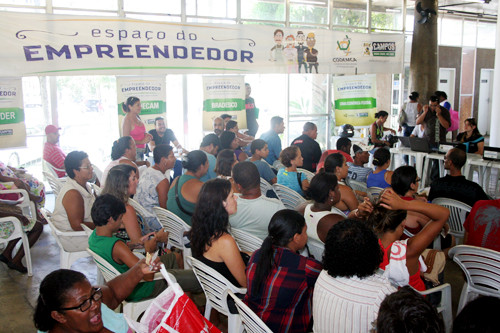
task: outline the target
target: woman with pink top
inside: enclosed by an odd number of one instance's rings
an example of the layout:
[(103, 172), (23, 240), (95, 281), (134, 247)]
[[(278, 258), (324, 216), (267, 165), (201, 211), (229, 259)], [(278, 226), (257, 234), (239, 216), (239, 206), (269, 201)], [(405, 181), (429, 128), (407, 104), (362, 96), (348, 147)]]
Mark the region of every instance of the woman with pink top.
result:
[(130, 136), (134, 139), (136, 146), (136, 160), (141, 161), (143, 160), (146, 147), (146, 144), (150, 142), (152, 138), (150, 134), (146, 132), (146, 129), (140, 117), (141, 107), (140, 99), (136, 97), (128, 97), (126, 101), (122, 105), (122, 109), (126, 114), (122, 126), (122, 136)]

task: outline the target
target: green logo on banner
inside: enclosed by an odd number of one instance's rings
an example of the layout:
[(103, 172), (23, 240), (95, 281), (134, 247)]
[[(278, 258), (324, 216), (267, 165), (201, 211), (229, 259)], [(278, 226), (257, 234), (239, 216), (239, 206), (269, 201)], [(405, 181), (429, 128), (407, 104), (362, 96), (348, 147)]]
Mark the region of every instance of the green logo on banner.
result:
[(24, 111), (22, 108), (18, 108), (12, 107), (14, 108), (6, 108), (0, 109), (0, 125), (8, 124), (12, 124), (19, 123), (24, 121)]
[[(142, 101), (141, 99), (141, 115), (162, 114), (166, 113), (166, 102), (164, 101)], [(118, 113), (119, 115), (123, 115), (124, 111), (123, 110), (121, 102), (118, 106)]]
[(335, 109), (338, 110), (343, 110), (364, 109), (368, 109), (375, 108), (376, 106), (376, 98), (368, 97), (363, 97), (361, 98), (351, 98), (339, 99), (335, 100)]
[(204, 101), (204, 106), (203, 110), (209, 112), (233, 111), (239, 111), (245, 109), (245, 100), (236, 98), (234, 99), (208, 99)]

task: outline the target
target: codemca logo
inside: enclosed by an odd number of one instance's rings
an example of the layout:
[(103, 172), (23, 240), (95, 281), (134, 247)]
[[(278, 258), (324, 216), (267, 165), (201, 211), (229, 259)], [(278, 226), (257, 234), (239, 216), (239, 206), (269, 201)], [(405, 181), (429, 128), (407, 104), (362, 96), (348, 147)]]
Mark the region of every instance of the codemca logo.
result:
[(335, 63), (340, 64), (352, 64), (357, 63), (357, 59), (354, 57), (348, 57), (352, 52), (350, 47), (351, 45), (351, 39), (350, 39), (347, 34), (343, 40), (341, 40), (337, 41), (337, 49), (338, 51), (342, 51), (345, 55), (345, 57), (335, 57), (331, 60)]
[(386, 57), (396, 57), (396, 42), (364, 42), (363, 45), (363, 56)]

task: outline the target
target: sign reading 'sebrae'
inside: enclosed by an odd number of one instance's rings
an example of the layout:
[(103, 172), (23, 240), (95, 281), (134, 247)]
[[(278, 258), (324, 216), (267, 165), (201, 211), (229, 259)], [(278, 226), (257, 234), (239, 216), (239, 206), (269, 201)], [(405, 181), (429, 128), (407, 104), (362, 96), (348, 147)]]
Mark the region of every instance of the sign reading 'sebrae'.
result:
[(394, 42), (372, 42), (372, 50), (373, 56), (396, 57), (396, 43)]

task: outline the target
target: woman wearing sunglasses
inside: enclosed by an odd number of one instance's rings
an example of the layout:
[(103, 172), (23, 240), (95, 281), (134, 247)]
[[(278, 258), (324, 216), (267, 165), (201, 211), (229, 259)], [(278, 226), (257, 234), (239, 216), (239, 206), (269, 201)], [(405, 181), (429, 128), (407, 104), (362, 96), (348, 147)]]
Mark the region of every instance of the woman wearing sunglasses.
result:
[(122, 314), (113, 312), (134, 289), (144, 276), (158, 270), (158, 266), (154, 266), (152, 271), (143, 258), (134, 267), (110, 281), (106, 285), (94, 288), (83, 274), (76, 271), (64, 269), (57, 270), (46, 276), (40, 285), (40, 291), (34, 316), (34, 324), (39, 331), (52, 333), (59, 332), (131, 332)]

